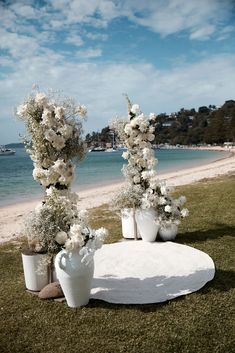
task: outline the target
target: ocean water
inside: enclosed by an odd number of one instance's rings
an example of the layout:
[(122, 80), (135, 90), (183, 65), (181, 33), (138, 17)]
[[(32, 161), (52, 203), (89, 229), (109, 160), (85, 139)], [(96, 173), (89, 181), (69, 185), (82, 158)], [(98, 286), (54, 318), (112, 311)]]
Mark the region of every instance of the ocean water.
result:
[[(32, 175), (33, 165), (31, 160), (23, 148), (17, 148), (14, 156), (0, 156), (0, 206), (6, 205), (16, 202), (34, 199), (43, 195), (42, 187), (33, 179)], [(121, 169), (125, 162), (121, 156), (123, 152), (94, 152), (88, 153), (85, 159), (77, 166), (75, 179), (72, 187), (74, 191), (82, 190), (99, 185), (104, 185), (123, 180)], [(171, 171), (177, 171), (191, 167), (207, 164), (208, 162), (217, 160), (226, 156), (228, 152), (192, 150), (186, 149), (176, 149), (170, 150), (156, 150), (155, 153), (158, 160), (157, 169), (159, 173), (163, 173)]]

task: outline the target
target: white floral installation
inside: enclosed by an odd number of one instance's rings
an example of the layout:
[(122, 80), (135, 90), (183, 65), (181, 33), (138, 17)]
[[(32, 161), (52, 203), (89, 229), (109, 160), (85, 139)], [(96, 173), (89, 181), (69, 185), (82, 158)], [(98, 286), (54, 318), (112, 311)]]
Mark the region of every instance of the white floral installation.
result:
[(47, 95), (42, 92), (36, 92), (27, 98), (23, 104), (19, 106), (16, 113), (19, 118), (24, 121), (26, 126), (29, 137), (24, 139), (26, 149), (34, 163), (33, 177), (45, 188), (45, 195), (43, 200), (29, 216), (26, 221), (24, 234), (28, 237), (29, 248), (35, 252), (46, 253), (50, 259), (63, 248), (69, 251), (78, 250), (83, 257), (83, 261), (88, 261), (91, 256), (93, 256), (95, 250), (101, 247), (107, 232), (103, 227), (97, 230), (92, 229), (88, 224), (87, 211), (80, 211), (78, 205), (78, 195), (71, 191), (70, 187), (74, 177), (75, 166), (73, 162), (75, 158), (78, 162), (83, 159), (86, 153), (86, 148), (82, 134), (82, 122), (86, 115), (87, 111), (85, 105), (76, 105), (74, 101), (70, 98), (64, 98)]
[(170, 223), (180, 224), (180, 217), (186, 217), (189, 213), (186, 208), (182, 209), (183, 204), (186, 202), (186, 198), (182, 196), (175, 200), (172, 195), (173, 188), (167, 186), (164, 181), (159, 181), (155, 168), (157, 161), (154, 155), (153, 142), (155, 138), (154, 132), (155, 128), (156, 114), (152, 113), (147, 116), (142, 113), (138, 104), (132, 105), (127, 95), (126, 97), (128, 102), (128, 119), (123, 119), (117, 118), (110, 123), (110, 128), (115, 131), (120, 142), (127, 150), (121, 155), (128, 163), (122, 167), (122, 171), (126, 180), (126, 186), (120, 190), (113, 199), (112, 204), (114, 209), (119, 210), (126, 208), (138, 208), (147, 209), (152, 207), (157, 210), (158, 215), (156, 221), (160, 226), (164, 226)]

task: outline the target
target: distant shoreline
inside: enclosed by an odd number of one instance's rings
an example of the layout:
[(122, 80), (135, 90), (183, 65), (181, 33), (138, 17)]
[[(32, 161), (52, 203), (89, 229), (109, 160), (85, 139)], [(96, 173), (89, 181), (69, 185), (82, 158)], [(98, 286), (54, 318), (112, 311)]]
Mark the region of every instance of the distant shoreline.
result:
[[(161, 158), (157, 167), (158, 176), (164, 175), (162, 174), (176, 173), (180, 171), (196, 167), (200, 167), (221, 159), (226, 158), (231, 152), (231, 150), (226, 148), (216, 147), (202, 147), (188, 146), (188, 148), (179, 148), (181, 152), (193, 150), (203, 151), (208, 149), (212, 152), (217, 152), (217, 156), (212, 154), (211, 158), (206, 157), (204, 159), (200, 157), (191, 161), (186, 156), (185, 163), (182, 160), (177, 163), (168, 163), (165, 156), (162, 161)], [(28, 183), (25, 190), (23, 184), (20, 192), (20, 184), (19, 187), (19, 193), (13, 193), (12, 190), (5, 188), (5, 196), (4, 191), (0, 202), (0, 208), (24, 202), (32, 202), (36, 200), (40, 200), (43, 196), (43, 192), (42, 188), (34, 183), (30, 173), (27, 177)], [(121, 163), (116, 175), (114, 172), (110, 177), (105, 175), (103, 177), (98, 174), (98, 177), (90, 178), (86, 179), (86, 175), (83, 170), (78, 171), (78, 179), (74, 181), (72, 188), (73, 191), (80, 193), (91, 189), (103, 187), (107, 187), (114, 184), (118, 184), (124, 182), (124, 179), (120, 172), (121, 168)], [(164, 155), (170, 149), (160, 149)], [(224, 152), (226, 155), (220, 157), (218, 152)], [(92, 159), (96, 160), (95, 154)], [(158, 153), (156, 150), (156, 157), (158, 157)], [(96, 154), (98, 158), (100, 152)], [(121, 152), (117, 153), (120, 157)], [(15, 183), (19, 182), (16, 178)], [(107, 155), (104, 152), (102, 156)], [(109, 157), (111, 153), (107, 153)], [(178, 151), (178, 148), (174, 150)], [(30, 186), (32, 183), (32, 189)]]

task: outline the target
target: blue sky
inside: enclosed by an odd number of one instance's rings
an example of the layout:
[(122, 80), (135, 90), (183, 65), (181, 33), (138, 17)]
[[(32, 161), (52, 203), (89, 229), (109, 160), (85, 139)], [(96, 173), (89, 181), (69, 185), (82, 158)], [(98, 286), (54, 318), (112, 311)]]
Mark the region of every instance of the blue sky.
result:
[(235, 99), (235, 4), (233, 0), (142, 0), (55, 0), (43, 1), (25, 0), (19, 1), (1, 0), (0, 8), (0, 144), (20, 141), (18, 135), (24, 131), (23, 125), (14, 118), (14, 109), (31, 91), (33, 84), (37, 84), (43, 90), (62, 90), (64, 94), (74, 97), (77, 102), (87, 105), (88, 111), (88, 120), (85, 125), (86, 132), (101, 130), (115, 116), (122, 116), (126, 114), (126, 103), (122, 94), (127, 92), (133, 103), (139, 103), (144, 112), (169, 113), (176, 111), (183, 107), (189, 108), (212, 104), (219, 105), (228, 99)]

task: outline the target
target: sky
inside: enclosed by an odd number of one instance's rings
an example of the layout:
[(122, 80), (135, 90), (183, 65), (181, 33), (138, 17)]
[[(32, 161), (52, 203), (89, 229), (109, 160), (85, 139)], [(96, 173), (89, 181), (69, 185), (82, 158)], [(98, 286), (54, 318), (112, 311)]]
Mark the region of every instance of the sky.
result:
[(144, 113), (172, 113), (184, 107), (188, 109), (210, 104), (221, 105), (226, 100), (235, 98), (235, 0), (95, 0), (22, 0), (16, 1), (0, 0), (0, 145), (20, 141), (19, 134), (24, 134), (24, 125), (14, 117), (14, 111), (32, 91), (33, 85), (38, 85), (41, 91), (58, 90), (67, 96), (73, 97), (78, 103), (86, 105), (88, 110), (88, 119), (84, 126), (86, 132), (99, 131), (109, 123), (116, 116), (126, 116), (127, 108), (123, 94), (127, 93), (133, 103), (138, 103)]

